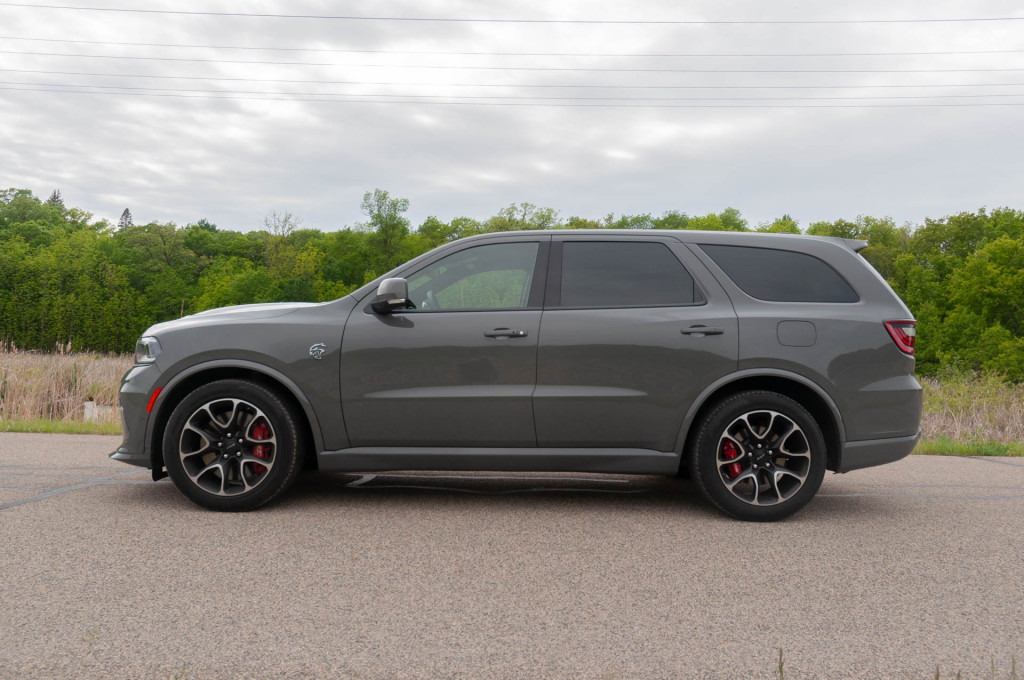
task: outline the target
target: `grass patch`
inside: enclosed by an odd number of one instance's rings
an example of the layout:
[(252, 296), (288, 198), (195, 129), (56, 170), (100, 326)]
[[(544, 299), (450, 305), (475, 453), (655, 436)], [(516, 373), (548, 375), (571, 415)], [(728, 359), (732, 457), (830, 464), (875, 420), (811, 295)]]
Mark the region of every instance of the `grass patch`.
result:
[(944, 436), (933, 439), (921, 441), (912, 453), (926, 455), (963, 456), (1024, 456), (1024, 442), (1014, 442), (1006, 443), (988, 440), (976, 441), (957, 441)]
[(122, 431), (120, 423), (100, 422), (67, 421), (40, 419), (19, 419), (17, 420), (0, 420), (0, 432), (41, 433), (82, 434), (120, 435)]

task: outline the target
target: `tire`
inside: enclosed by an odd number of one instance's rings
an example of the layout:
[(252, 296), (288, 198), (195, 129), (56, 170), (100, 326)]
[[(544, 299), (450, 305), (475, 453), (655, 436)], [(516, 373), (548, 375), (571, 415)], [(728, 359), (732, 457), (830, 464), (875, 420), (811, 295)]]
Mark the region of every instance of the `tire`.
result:
[(302, 467), (305, 451), (299, 417), (276, 393), (257, 383), (240, 379), (225, 379), (204, 385), (189, 393), (173, 410), (163, 434), (163, 456), (168, 475), (183, 494), (198, 505), (215, 511), (246, 511), (255, 509), (275, 499), (294, 482)]
[(819, 490), (826, 468), (826, 445), (819, 425), (805, 408), (789, 397), (769, 391), (745, 391), (726, 398), (714, 406), (698, 424), (693, 445), (689, 453), (689, 465), (692, 478), (704, 496), (723, 513), (745, 521), (774, 521), (790, 516), (809, 502)]

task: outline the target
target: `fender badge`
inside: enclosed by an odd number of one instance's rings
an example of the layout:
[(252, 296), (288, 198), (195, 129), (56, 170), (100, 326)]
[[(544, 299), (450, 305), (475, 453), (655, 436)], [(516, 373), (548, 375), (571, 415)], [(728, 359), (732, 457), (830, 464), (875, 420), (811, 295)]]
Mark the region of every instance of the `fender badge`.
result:
[(316, 343), (310, 347), (309, 352), (310, 357), (318, 360), (322, 359), (325, 352), (327, 348), (326, 344), (322, 343)]

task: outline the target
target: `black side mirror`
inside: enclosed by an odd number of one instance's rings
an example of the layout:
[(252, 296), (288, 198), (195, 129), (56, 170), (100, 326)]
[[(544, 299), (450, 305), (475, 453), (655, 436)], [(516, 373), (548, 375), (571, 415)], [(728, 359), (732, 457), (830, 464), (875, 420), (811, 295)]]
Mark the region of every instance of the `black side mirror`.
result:
[(398, 309), (406, 309), (411, 307), (411, 302), (408, 297), (408, 285), (405, 278), (390, 278), (382, 281), (377, 290), (375, 300), (371, 303), (371, 307), (377, 314), (389, 314)]

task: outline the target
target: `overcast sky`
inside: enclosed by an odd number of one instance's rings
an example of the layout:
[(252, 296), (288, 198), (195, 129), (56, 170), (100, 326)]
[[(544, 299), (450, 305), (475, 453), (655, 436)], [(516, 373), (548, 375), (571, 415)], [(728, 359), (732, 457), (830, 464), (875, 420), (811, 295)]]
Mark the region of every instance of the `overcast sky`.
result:
[[(683, 211), (693, 215), (737, 207), (752, 225), (789, 213), (801, 224), (867, 214), (911, 222), (984, 207), (1024, 207), (1024, 21), (795, 24), (518, 23), (393, 21), (138, 13), (16, 7), (0, 3), (0, 187), (28, 188), (43, 198), (60, 188), (66, 203), (114, 221), (127, 206), (138, 223), (209, 220), (226, 229), (257, 229), (270, 211), (291, 212), (306, 226), (329, 230), (356, 224), (363, 192), (379, 187), (410, 200), (413, 225), (429, 216), (487, 218), (512, 203), (527, 202), (556, 209), (562, 217)], [(377, 2), (93, 0), (89, 7), (377, 17), (639, 21), (778, 21), (1024, 17), (1019, 1), (868, 0), (855, 3), (737, 0), (604, 2), (387, 0)], [(828, 56), (621, 56), (634, 55), (824, 55)]]

